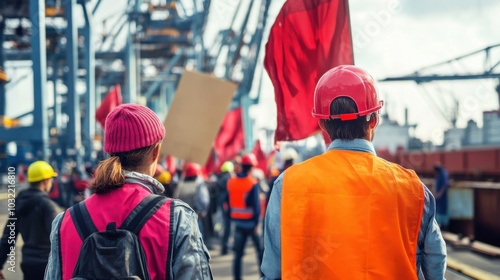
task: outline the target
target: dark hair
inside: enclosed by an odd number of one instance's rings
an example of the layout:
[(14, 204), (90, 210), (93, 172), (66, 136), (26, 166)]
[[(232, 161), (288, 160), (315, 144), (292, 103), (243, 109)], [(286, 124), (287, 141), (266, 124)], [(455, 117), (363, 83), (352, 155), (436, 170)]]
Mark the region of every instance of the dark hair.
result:
[[(343, 121), (339, 119), (325, 120), (325, 127), (329, 136), (332, 141), (336, 139), (346, 140), (363, 139), (367, 137), (368, 127), (370, 122), (366, 121), (366, 117), (364, 115), (363, 117), (359, 117), (355, 120)], [(350, 113), (357, 113), (358, 111), (357, 107), (355, 103), (351, 98), (345, 97), (340, 97), (331, 102), (330, 109), (330, 114), (334, 115)]]
[(284, 166), (287, 167), (288, 167), (294, 164), (294, 160), (292, 159), (287, 159), (286, 161), (285, 159)]
[(48, 180), (49, 179), (45, 179), (40, 181), (34, 182), (30, 182), (29, 184), (31, 188), (39, 188), (44, 181)]
[(196, 176), (192, 176), (186, 177), (184, 178), (184, 182), (189, 182), (196, 181), (198, 177), (197, 174)]
[(242, 173), (244, 174), (248, 174), (252, 168), (254, 166), (250, 165), (242, 164)]
[(145, 158), (153, 151), (157, 144), (142, 148), (141, 148), (127, 152), (111, 154), (111, 157), (99, 163), (95, 171), (95, 177), (90, 187), (90, 190), (97, 194), (103, 194), (119, 188), (125, 183), (125, 178), (123, 174), (123, 170), (132, 171), (143, 163)]

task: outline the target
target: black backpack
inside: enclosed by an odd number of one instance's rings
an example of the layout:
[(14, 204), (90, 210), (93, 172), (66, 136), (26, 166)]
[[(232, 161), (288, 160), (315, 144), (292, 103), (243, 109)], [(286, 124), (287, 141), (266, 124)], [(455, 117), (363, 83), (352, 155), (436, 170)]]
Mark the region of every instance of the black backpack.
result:
[(89, 279), (95, 280), (102, 279), (133, 279), (150, 280), (144, 251), (138, 239), (139, 232), (148, 220), (168, 199), (165, 197), (154, 195), (149, 195), (136, 206), (117, 230), (115, 221), (108, 223), (104, 232), (98, 232), (93, 222), (83, 201), (72, 207), (69, 210), (77, 231), (83, 242), (72, 279), (78, 280)]

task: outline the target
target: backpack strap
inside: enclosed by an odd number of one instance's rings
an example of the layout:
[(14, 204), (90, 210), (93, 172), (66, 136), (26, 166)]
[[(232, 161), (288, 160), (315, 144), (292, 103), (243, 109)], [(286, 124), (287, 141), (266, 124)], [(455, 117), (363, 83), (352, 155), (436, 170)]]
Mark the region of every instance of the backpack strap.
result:
[(87, 237), (93, 233), (98, 231), (90, 216), (87, 208), (83, 200), (81, 202), (69, 208), (69, 211), (76, 229), (82, 241), (85, 241)]
[(132, 211), (125, 220), (120, 227), (120, 229), (124, 229), (134, 233), (136, 235), (138, 235), (142, 228), (152, 215), (153, 216), (156, 212), (168, 199), (167, 197), (151, 194), (142, 200)]

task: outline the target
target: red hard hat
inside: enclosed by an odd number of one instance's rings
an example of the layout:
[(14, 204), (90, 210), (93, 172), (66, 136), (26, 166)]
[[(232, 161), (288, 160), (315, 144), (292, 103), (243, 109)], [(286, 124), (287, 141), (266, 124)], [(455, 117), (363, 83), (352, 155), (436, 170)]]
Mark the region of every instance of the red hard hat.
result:
[(255, 155), (251, 153), (250, 153), (242, 156), (241, 160), (241, 164), (244, 165), (248, 165), (255, 166), (257, 165), (257, 161)]
[[(314, 97), (314, 106), (312, 114), (315, 118), (322, 119), (331, 119), (352, 120), (360, 116), (365, 116), (379, 110), (383, 105), (383, 101), (379, 100), (377, 91), (373, 78), (364, 70), (358, 67), (351, 65), (341, 65), (329, 70), (321, 77), (316, 86)], [(353, 100), (357, 106), (358, 112), (338, 115), (330, 115), (330, 105), (337, 97), (347, 97)]]
[(192, 177), (200, 175), (201, 171), (201, 167), (199, 164), (193, 163), (188, 163), (186, 164), (185, 173), (185, 177)]

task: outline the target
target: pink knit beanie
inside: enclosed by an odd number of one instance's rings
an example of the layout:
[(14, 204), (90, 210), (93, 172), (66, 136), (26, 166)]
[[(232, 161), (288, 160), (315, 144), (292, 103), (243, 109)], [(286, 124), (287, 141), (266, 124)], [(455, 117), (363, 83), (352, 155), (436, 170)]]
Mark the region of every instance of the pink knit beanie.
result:
[(126, 152), (145, 147), (158, 143), (165, 137), (165, 128), (155, 113), (147, 107), (135, 104), (124, 104), (117, 107), (107, 115), (105, 126), (104, 145), (104, 151), (110, 154)]

